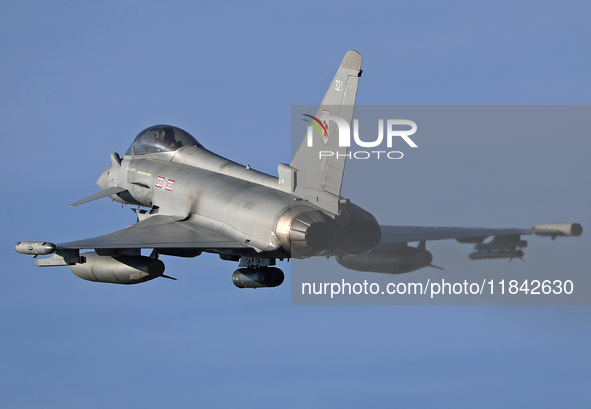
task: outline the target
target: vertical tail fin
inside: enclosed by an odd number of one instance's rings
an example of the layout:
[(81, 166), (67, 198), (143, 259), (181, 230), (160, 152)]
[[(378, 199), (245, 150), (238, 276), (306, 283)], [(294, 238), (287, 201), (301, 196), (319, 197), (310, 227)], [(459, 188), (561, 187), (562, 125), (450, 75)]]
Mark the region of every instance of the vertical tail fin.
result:
[[(346, 54), (323, 100), (314, 117), (308, 117), (312, 126), (312, 146), (309, 146), (308, 137), (304, 138), (299, 148), (294, 155), (291, 165), (295, 172), (293, 183), (293, 192), (303, 198), (309, 200), (313, 197), (315, 203), (318, 191), (328, 192), (333, 195), (340, 196), (346, 157), (348, 148), (338, 146), (338, 127), (333, 123), (329, 124), (322, 120), (322, 116), (337, 116), (342, 118), (351, 126), (359, 78), (362, 72), (361, 68), (362, 56), (354, 50), (350, 50)], [(327, 152), (332, 151), (333, 155), (322, 156), (321, 151)]]

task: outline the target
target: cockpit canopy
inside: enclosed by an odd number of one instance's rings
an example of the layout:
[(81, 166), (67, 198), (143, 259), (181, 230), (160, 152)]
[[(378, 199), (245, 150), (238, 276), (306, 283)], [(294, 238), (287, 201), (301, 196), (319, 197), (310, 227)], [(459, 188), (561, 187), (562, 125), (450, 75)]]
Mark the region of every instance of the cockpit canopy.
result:
[(202, 146), (195, 138), (185, 131), (177, 127), (166, 125), (157, 125), (148, 128), (140, 132), (136, 137), (132, 144), (127, 151), (125, 155), (141, 155), (151, 153), (174, 151), (184, 146)]

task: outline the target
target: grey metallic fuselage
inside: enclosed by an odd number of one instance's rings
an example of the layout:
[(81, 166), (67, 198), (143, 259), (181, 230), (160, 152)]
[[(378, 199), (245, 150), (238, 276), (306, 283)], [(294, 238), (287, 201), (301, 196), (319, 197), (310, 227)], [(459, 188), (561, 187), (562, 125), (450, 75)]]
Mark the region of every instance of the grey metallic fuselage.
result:
[(162, 152), (146, 154), (139, 158), (127, 155), (122, 158), (120, 166), (115, 164), (105, 171), (97, 183), (102, 188), (117, 186), (127, 189), (132, 197), (112, 195), (113, 199), (122, 203), (135, 204), (155, 209), (159, 215), (177, 216), (179, 220), (190, 219), (191, 223), (216, 231), (238, 242), (253, 248), (258, 252), (281, 252), (286, 257), (291, 256), (284, 252), (276, 235), (277, 223), (280, 217), (291, 209), (292, 197), (289, 191), (291, 187), (279, 183), (279, 179), (236, 163), (213, 153), (200, 146), (185, 146), (173, 152)]

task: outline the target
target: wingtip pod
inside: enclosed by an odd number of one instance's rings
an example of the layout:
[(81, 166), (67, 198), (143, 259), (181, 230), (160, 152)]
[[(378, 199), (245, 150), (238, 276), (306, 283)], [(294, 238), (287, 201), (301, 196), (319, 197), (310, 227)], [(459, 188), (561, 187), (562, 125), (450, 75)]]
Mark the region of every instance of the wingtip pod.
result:
[(547, 223), (543, 224), (538, 224), (533, 227), (534, 230), (540, 230), (534, 233), (541, 236), (550, 236), (554, 237), (559, 236), (573, 236), (577, 237), (581, 235), (583, 231), (581, 224), (577, 223)]
[(24, 242), (18, 242), (15, 246), (15, 251), (21, 254), (32, 255), (36, 256), (39, 255), (46, 255), (54, 253), (56, 250), (56, 245), (52, 243), (48, 242), (22, 241)]

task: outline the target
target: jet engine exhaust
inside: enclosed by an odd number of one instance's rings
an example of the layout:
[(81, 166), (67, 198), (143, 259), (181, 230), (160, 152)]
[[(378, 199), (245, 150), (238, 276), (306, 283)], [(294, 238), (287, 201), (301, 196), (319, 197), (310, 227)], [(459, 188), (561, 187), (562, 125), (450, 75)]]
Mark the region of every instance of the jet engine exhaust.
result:
[(360, 207), (352, 203), (349, 203), (341, 208), (341, 214), (337, 217), (336, 221), (339, 227), (333, 251), (333, 255), (357, 255), (367, 253), (379, 244), (381, 239), (382, 233), (379, 224), (373, 215)]
[(335, 235), (335, 225), (333, 220), (322, 212), (308, 207), (301, 207), (288, 209), (279, 219), (276, 226), (276, 235), (282, 247), (295, 258), (305, 258), (315, 256), (332, 247)]
[(319, 210), (306, 206), (294, 206), (281, 215), (276, 223), (275, 234), (283, 249), (290, 253), (292, 258), (306, 258), (316, 256), (337, 256), (354, 255), (366, 253), (379, 244), (381, 237), (381, 229), (375, 217), (358, 206), (350, 203), (341, 209), (341, 213), (334, 219)]

